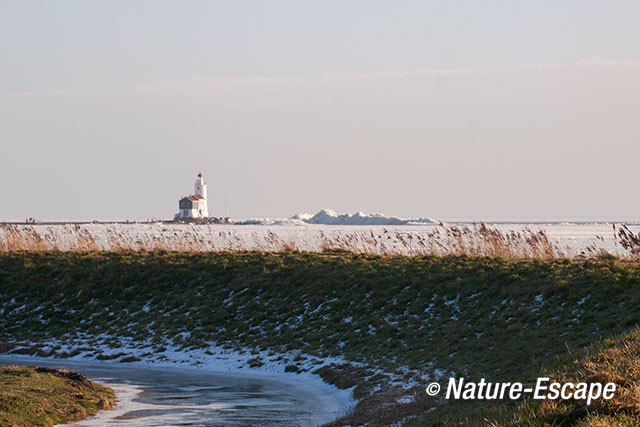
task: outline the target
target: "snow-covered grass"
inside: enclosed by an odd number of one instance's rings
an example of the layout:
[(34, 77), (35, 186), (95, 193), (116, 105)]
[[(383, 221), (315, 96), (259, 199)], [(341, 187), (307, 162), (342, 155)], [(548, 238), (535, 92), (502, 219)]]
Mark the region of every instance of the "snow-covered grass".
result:
[[(406, 397), (426, 383), (452, 375), (526, 382), (543, 368), (575, 354), (599, 338), (622, 332), (638, 322), (640, 267), (637, 262), (610, 258), (578, 260), (508, 260), (495, 258), (375, 256), (350, 253), (245, 252), (203, 253), (122, 252), (84, 253), (65, 252), (19, 253), (0, 254), (0, 351), (51, 357), (71, 357), (135, 363), (178, 364), (244, 370), (278, 375), (319, 377), (341, 388), (352, 389), (359, 406), (366, 401), (372, 409), (391, 401), (414, 412), (429, 409), (419, 393), (410, 404)], [(373, 402), (370, 396), (393, 396)]]

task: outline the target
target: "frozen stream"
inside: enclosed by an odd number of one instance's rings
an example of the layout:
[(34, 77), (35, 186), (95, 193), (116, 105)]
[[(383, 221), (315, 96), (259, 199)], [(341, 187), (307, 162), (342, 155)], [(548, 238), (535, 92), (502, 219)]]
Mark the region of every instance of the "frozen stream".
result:
[(97, 416), (69, 425), (78, 426), (227, 426), (232, 425), (255, 426), (312, 426), (328, 422), (338, 417), (347, 410), (343, 400), (329, 389), (309, 384), (302, 379), (264, 377), (255, 375), (231, 373), (220, 373), (195, 369), (147, 367), (139, 365), (132, 366), (120, 364), (20, 357), (0, 356), (0, 364), (34, 365), (68, 369), (78, 372), (93, 380), (112, 387), (116, 392), (117, 403), (114, 409), (99, 412)]

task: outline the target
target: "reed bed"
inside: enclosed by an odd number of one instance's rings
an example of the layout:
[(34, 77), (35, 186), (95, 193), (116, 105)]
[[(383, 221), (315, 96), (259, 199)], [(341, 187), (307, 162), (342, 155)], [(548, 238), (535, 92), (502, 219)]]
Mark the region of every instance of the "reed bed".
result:
[[(533, 231), (527, 228), (505, 232), (481, 223), (472, 225), (427, 227), (419, 231), (390, 230), (385, 228), (342, 230), (332, 229), (294, 232), (269, 229), (248, 229), (201, 225), (177, 225), (161, 224), (145, 225), (101, 224), (82, 225), (74, 224), (53, 225), (21, 224), (0, 224), (0, 252), (29, 251), (33, 252), (54, 251), (167, 251), (199, 252), (248, 251), (278, 252), (293, 251), (328, 252), (344, 251), (363, 254), (420, 256), (431, 255), (443, 256), (452, 255), (461, 255), (515, 259), (539, 258), (544, 259), (612, 256), (595, 243), (578, 250), (560, 246), (550, 238), (544, 230)], [(640, 258), (640, 235), (636, 235), (627, 226), (612, 226), (616, 243), (616, 256), (635, 259)]]

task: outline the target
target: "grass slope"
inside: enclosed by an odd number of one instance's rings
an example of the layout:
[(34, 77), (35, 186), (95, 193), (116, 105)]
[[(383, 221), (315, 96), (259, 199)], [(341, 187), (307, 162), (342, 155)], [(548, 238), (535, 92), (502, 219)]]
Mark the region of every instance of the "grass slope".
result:
[(587, 407), (583, 401), (528, 402), (517, 409), (514, 418), (501, 422), (505, 425), (540, 424), (547, 425), (615, 426), (640, 425), (640, 329), (636, 328), (629, 333), (605, 340), (590, 351), (586, 357), (572, 363), (552, 374), (553, 378), (558, 381), (575, 383), (579, 381), (590, 383), (594, 382), (603, 383), (612, 382), (616, 384), (617, 390), (612, 400), (597, 400)]
[(615, 383), (617, 389), (613, 398), (609, 400), (601, 399), (592, 401), (588, 406), (585, 400), (575, 399), (566, 400), (540, 401), (529, 399), (511, 409), (505, 407), (483, 408), (471, 416), (469, 421), (487, 419), (496, 427), (521, 426), (578, 426), (593, 427), (616, 426), (636, 426), (640, 424), (640, 328), (634, 328), (630, 332), (604, 340), (591, 348), (586, 355), (558, 369), (546, 373), (552, 380), (561, 383)]
[(95, 414), (100, 410), (113, 407), (114, 393), (112, 389), (90, 381), (81, 375), (75, 373), (45, 368), (35, 367), (1, 366), (0, 371), (0, 425), (13, 426), (52, 426), (56, 424), (80, 420)]
[[(20, 341), (42, 342), (52, 339), (98, 343), (105, 338), (114, 349), (124, 336), (151, 348), (151, 353), (160, 354), (169, 346), (205, 349), (212, 341), (220, 345), (282, 351), (298, 350), (314, 356), (342, 356), (356, 366), (356, 396), (362, 398), (379, 389), (390, 377), (424, 385), (426, 376), (463, 376), (469, 380), (516, 381), (526, 382), (535, 378), (544, 366), (556, 366), (581, 354), (591, 343), (631, 329), (640, 319), (640, 263), (615, 259), (563, 260), (508, 260), (496, 258), (375, 256), (346, 253), (164, 253), (54, 253), (13, 253), (0, 255), (0, 340), (9, 343)], [(338, 365), (333, 373), (325, 370), (322, 375), (337, 382), (341, 377)], [(425, 407), (416, 407), (412, 413), (421, 412)], [(297, 369), (293, 359), (290, 370)], [(109, 338), (98, 337), (108, 332)]]

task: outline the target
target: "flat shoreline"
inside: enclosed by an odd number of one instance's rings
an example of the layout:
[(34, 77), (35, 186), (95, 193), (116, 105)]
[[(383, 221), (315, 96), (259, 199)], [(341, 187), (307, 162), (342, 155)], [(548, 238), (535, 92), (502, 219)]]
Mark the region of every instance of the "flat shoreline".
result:
[(97, 381), (92, 381), (86, 376), (67, 369), (62, 369), (52, 366), (35, 366), (30, 363), (17, 363), (12, 363), (0, 366), (0, 425), (25, 426), (32, 425), (53, 426), (59, 423), (68, 423), (84, 419), (114, 406), (115, 393), (113, 389)]

